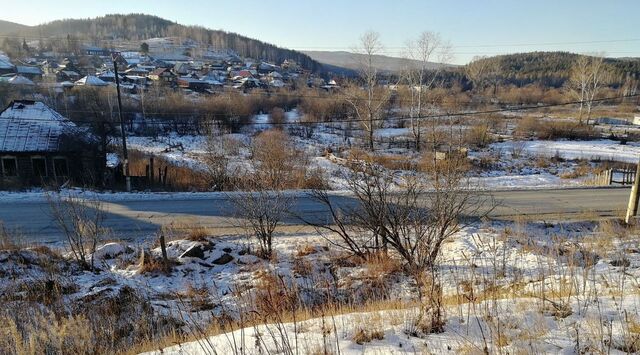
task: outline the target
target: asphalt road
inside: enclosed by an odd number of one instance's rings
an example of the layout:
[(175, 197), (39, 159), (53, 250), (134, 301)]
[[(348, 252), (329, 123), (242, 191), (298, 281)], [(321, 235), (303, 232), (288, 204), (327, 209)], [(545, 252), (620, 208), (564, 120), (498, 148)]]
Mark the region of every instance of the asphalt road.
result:
[[(152, 236), (160, 226), (172, 223), (179, 225), (201, 225), (219, 234), (237, 232), (241, 222), (232, 217), (233, 203), (227, 198), (191, 199), (182, 197), (168, 200), (148, 200), (140, 199), (128, 201), (103, 202), (106, 209), (105, 226), (113, 232), (113, 237), (133, 240)], [(519, 216), (532, 219), (555, 220), (621, 216), (626, 206), (629, 196), (629, 188), (574, 188), (566, 189), (503, 191), (490, 192), (499, 205), (489, 214), (494, 219), (512, 219)], [(16, 201), (8, 203), (0, 202), (0, 220), (22, 240), (29, 242), (55, 243), (63, 240), (63, 236), (53, 221), (46, 201), (31, 201), (23, 202)], [(318, 221), (328, 217), (324, 207), (306, 195), (301, 195), (295, 198), (293, 208), (296, 214)], [(310, 227), (305, 228), (297, 217), (292, 216), (285, 219), (286, 230), (292, 232), (310, 231)], [(332, 196), (338, 205), (353, 203), (353, 199), (347, 196)]]

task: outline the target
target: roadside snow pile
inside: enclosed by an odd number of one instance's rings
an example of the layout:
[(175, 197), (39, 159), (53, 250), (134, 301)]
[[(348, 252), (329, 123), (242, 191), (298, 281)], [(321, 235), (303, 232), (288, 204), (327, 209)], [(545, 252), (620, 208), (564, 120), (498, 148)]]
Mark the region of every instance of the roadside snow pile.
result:
[(516, 151), (529, 155), (549, 157), (559, 156), (560, 158), (572, 160), (578, 159), (595, 160), (607, 160), (631, 163), (637, 163), (640, 156), (640, 145), (634, 143), (630, 143), (623, 145), (616, 141), (608, 140), (580, 141), (555, 141), (538, 140), (534, 141), (524, 141), (493, 143), (490, 148), (499, 151), (509, 153)]

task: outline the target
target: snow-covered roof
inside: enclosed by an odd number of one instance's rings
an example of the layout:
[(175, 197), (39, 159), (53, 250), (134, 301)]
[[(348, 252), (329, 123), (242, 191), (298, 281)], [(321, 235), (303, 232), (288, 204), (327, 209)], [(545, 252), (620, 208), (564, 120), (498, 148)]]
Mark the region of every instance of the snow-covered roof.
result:
[(23, 76), (19, 75), (15, 75), (8, 80), (8, 83), (15, 85), (35, 85), (35, 83), (29, 79)]
[(14, 66), (8, 59), (0, 58), (0, 69), (14, 69)]
[(18, 73), (22, 74), (41, 75), (42, 73), (41, 69), (39, 67), (27, 66), (16, 66), (16, 69)]
[(63, 133), (72, 132), (78, 128), (71, 122), (41, 102), (22, 100), (18, 101), (13, 101), (5, 110), (0, 113), (0, 152), (45, 152), (60, 151), (60, 137)]
[(105, 86), (109, 85), (108, 83), (102, 80), (97, 77), (92, 75), (88, 75), (79, 80), (75, 83), (76, 85), (97, 86)]
[(274, 87), (284, 87), (284, 85), (285, 85), (283, 81), (279, 80), (276, 79), (276, 80), (269, 81), (271, 82), (268, 84)]
[(104, 77), (105, 78), (115, 78), (115, 76), (114, 72), (110, 71), (106, 71), (101, 73), (97, 76), (100, 78)]

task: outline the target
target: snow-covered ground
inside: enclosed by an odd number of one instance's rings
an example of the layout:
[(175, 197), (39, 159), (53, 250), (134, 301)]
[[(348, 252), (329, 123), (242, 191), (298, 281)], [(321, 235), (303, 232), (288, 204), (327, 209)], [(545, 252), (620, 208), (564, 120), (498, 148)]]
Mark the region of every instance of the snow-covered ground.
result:
[[(603, 139), (591, 141), (509, 141), (491, 144), (488, 148), (478, 151), (472, 151), (468, 154), (477, 160), (483, 157), (498, 157), (492, 166), (481, 171), (475, 171), (472, 175), (473, 184), (479, 187), (491, 189), (546, 188), (576, 186), (584, 185), (590, 176), (575, 178), (560, 178), (562, 174), (566, 175), (577, 167), (576, 160), (609, 161), (636, 163), (640, 157), (640, 144), (633, 142), (623, 145), (615, 141)], [(287, 126), (295, 145), (310, 157), (311, 168), (321, 169), (332, 190), (343, 190), (347, 187), (345, 177), (349, 171), (344, 165), (328, 160), (323, 154), (328, 150), (340, 150), (361, 143), (361, 138), (348, 135), (359, 133), (347, 131), (339, 124), (312, 127), (304, 134), (301, 127)], [(207, 150), (207, 137), (201, 136), (171, 134), (157, 138), (133, 136), (129, 138), (129, 144), (132, 148), (151, 153), (158, 154), (180, 165), (189, 166), (196, 169), (203, 169), (202, 156)], [(240, 133), (222, 135), (220, 139), (233, 139), (243, 147), (238, 155), (230, 156), (231, 167), (241, 167), (249, 170), (251, 165), (248, 149), (252, 136), (271, 127), (268, 114), (260, 114), (253, 117), (253, 123)], [(393, 140), (397, 138), (407, 137), (410, 133), (408, 128), (383, 128), (376, 130), (375, 135), (378, 139)], [(386, 154), (390, 153), (404, 156), (408, 159), (420, 159), (417, 155), (404, 148), (379, 149), (378, 154)], [(537, 157), (562, 158), (568, 162), (556, 162), (544, 167), (535, 166)], [(297, 122), (301, 115), (296, 109), (285, 113), (287, 122)]]
[(582, 141), (551, 141), (545, 140), (527, 141), (505, 142), (492, 144), (491, 148), (502, 152), (511, 153), (515, 150), (528, 155), (534, 155), (548, 157), (558, 156), (564, 159), (608, 160), (629, 163), (637, 163), (640, 158), (640, 144), (633, 142), (623, 145), (616, 141), (609, 140)]
[[(182, 327), (187, 334), (202, 338), (202, 333), (194, 331), (193, 324), (204, 326), (221, 315), (236, 317), (242, 312), (251, 313), (257, 291), (283, 292), (273, 282), (272, 275), (296, 286), (302, 300), (316, 305), (329, 295), (334, 300), (352, 305), (347, 314), (336, 314), (297, 322), (289, 321), (249, 327), (191, 343), (156, 345), (152, 349), (164, 348), (162, 354), (232, 354), (241, 347), (248, 354), (288, 352), (313, 353), (323, 352), (351, 354), (475, 352), (486, 345), (490, 351), (540, 353), (588, 353), (609, 348), (612, 354), (619, 353), (629, 339), (640, 339), (640, 254), (637, 230), (627, 230), (614, 224), (574, 223), (495, 223), (469, 226), (444, 243), (440, 266), (445, 325), (442, 333), (424, 333), (419, 326), (418, 292), (414, 281), (392, 263), (354, 261), (331, 243), (336, 236), (312, 234), (278, 234), (274, 239), (275, 258), (269, 262), (250, 253), (257, 247), (254, 241), (243, 236), (185, 239), (186, 235), (178, 228), (167, 231), (167, 254), (173, 265), (168, 273), (140, 265), (142, 248), (154, 260), (162, 254), (159, 246), (129, 244), (115, 241), (99, 247), (94, 256), (99, 273), (84, 271), (37, 249), (10, 250), (0, 251), (0, 294), (19, 285), (50, 277), (52, 262), (56, 270), (65, 270), (60, 280), (68, 284), (65, 302), (76, 303), (129, 287), (140, 294), (158, 314), (180, 317), (194, 323)], [(373, 297), (394, 301), (393, 310), (386, 310), (382, 301), (378, 309), (357, 308)]]

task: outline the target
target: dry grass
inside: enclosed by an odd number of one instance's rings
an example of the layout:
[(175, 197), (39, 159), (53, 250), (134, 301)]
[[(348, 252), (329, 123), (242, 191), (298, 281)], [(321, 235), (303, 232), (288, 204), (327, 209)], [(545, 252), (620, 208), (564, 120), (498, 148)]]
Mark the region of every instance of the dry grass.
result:
[[(207, 177), (204, 172), (198, 171), (185, 166), (179, 165), (159, 155), (153, 155), (137, 150), (129, 150), (130, 172), (132, 176), (146, 176), (150, 157), (154, 156), (154, 175), (155, 181), (152, 186), (148, 186), (149, 189), (158, 189), (180, 191), (209, 191), (210, 185)], [(165, 172), (165, 167), (167, 172), (166, 180), (166, 184), (159, 181), (159, 171)]]
[(587, 176), (593, 173), (595, 171), (594, 170), (589, 164), (585, 162), (581, 162), (576, 168), (570, 171), (561, 173), (559, 177), (563, 179), (573, 179)]
[(165, 261), (160, 258), (150, 256), (145, 260), (140, 262), (138, 269), (138, 273), (143, 274), (170, 274), (175, 263), (170, 260)]
[[(167, 225), (163, 225), (160, 229), (160, 233), (164, 234), (166, 241), (188, 239), (186, 240), (205, 242), (212, 234), (210, 230), (203, 226), (196, 220), (192, 218), (179, 218)], [(156, 241), (154, 246), (159, 246)]]
[(363, 345), (364, 343), (368, 343), (374, 340), (384, 340), (384, 333), (380, 330), (366, 330), (362, 328), (358, 328), (352, 337), (352, 341), (359, 345)]
[(352, 161), (364, 161), (364, 162), (376, 164), (390, 170), (397, 170), (416, 171), (418, 168), (418, 164), (414, 161), (402, 155), (386, 154), (378, 154), (367, 152), (358, 148), (354, 148), (350, 150), (348, 159)]

